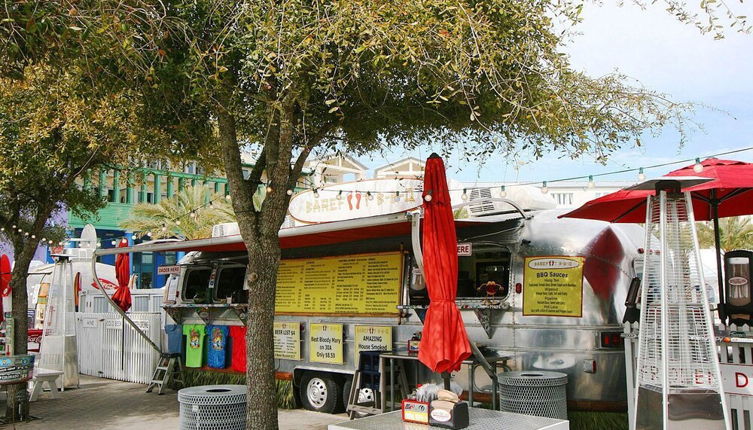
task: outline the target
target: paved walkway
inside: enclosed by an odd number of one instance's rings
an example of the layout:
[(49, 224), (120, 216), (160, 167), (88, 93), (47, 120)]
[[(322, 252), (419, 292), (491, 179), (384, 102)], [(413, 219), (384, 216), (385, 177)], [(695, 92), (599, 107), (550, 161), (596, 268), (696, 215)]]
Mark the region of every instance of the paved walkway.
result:
[[(57, 399), (52, 399), (49, 392), (43, 393), (37, 402), (31, 403), (31, 415), (38, 418), (28, 423), (16, 424), (15, 428), (21, 430), (43, 429), (48, 430), (66, 429), (85, 430), (90, 429), (113, 430), (125, 430), (178, 429), (178, 420), (179, 406), (176, 393), (171, 390), (159, 396), (155, 393), (145, 393), (145, 385), (129, 383), (81, 375), (80, 388), (67, 390), (59, 395)], [(344, 414), (337, 415), (323, 414), (298, 409), (296, 410), (279, 410), (279, 430), (325, 430), (328, 424), (348, 420)]]

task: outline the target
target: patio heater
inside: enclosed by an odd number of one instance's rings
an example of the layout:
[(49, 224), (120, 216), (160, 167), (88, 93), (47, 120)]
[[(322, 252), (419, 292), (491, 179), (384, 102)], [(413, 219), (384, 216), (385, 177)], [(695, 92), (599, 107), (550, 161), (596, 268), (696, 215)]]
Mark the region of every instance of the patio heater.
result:
[(680, 190), (704, 182), (706, 178), (676, 177), (669, 180), (662, 178), (641, 183), (630, 189), (655, 189), (657, 194), (648, 197), (646, 219), (646, 234), (642, 285), (640, 326), (636, 372), (636, 412), (631, 423), (631, 429), (729, 430), (729, 419), (721, 384), (720, 372), (711, 315), (704, 282), (690, 195)]

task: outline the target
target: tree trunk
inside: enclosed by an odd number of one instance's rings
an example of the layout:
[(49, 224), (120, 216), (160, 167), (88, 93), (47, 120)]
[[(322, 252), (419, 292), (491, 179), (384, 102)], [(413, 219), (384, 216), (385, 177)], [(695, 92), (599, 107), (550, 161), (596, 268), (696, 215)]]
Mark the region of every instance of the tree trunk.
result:
[[(10, 284), (12, 291), (12, 317), (14, 321), (13, 340), (13, 355), (22, 355), (27, 353), (28, 327), (27, 309), (28, 305), (26, 282), (30, 263), (36, 250), (36, 244), (27, 243), (15, 248), (21, 252), (15, 254), (15, 261)], [(29, 406), (26, 383), (8, 385), (7, 392), (6, 422), (12, 422), (26, 421), (29, 417)]]
[(250, 285), (247, 338), (247, 380), (249, 400), (247, 411), (247, 429), (261, 429), (274, 430), (278, 429), (277, 414), (273, 333), (274, 309), (277, 269), (280, 258), (279, 244), (276, 237), (274, 241), (262, 240), (255, 241), (249, 249), (248, 277), (246, 282)]

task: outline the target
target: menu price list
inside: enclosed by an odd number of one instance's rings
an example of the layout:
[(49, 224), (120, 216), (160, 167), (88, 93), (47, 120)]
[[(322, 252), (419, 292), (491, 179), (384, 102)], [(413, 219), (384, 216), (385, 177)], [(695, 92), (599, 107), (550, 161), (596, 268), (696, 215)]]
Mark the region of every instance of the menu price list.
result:
[(403, 258), (400, 252), (391, 253), (327, 257), (312, 259), (282, 260), (278, 274), (276, 305), (276, 312), (281, 313), (363, 314), (386, 313), (395, 313), (399, 298)]

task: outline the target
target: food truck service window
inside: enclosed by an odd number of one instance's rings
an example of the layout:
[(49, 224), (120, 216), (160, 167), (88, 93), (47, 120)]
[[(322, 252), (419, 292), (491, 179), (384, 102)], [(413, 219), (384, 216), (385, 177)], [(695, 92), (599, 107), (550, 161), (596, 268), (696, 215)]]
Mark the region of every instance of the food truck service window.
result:
[(220, 300), (224, 300), (231, 297), (234, 293), (243, 289), (246, 270), (246, 266), (231, 266), (229, 267), (221, 267), (219, 270), (217, 284), (215, 288), (215, 299)]
[(209, 298), (207, 297), (209, 280), (211, 273), (211, 268), (207, 267), (198, 267), (196, 268), (192, 268), (187, 271), (185, 281), (183, 287), (183, 300), (188, 301), (193, 300), (198, 303), (206, 303)]
[(458, 261), (458, 289), (457, 294), (458, 298), (487, 298), (491, 297), (504, 298), (508, 295), (510, 274), (510, 253), (506, 248), (495, 243), (485, 242), (472, 243), (471, 255), (459, 256)]

